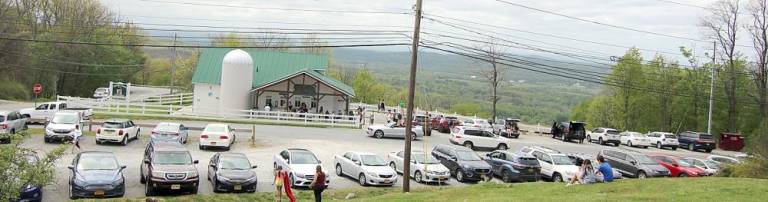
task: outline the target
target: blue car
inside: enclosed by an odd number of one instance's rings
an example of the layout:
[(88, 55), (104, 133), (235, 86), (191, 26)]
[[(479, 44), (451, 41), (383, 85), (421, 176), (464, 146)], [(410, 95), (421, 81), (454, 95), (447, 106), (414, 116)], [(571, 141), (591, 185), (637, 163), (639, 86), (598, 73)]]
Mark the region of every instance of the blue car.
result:
[(101, 152), (90, 151), (79, 153), (73, 160), (72, 165), (67, 167), (73, 172), (69, 181), (70, 186), (69, 191), (69, 198), (74, 200), (80, 198), (96, 197), (100, 198), (105, 197), (122, 197), (125, 192), (125, 183), (123, 171), (126, 167), (119, 164), (113, 153), (109, 152)]
[[(37, 185), (27, 185), (21, 189), (21, 191), (20, 195), (18, 199), (11, 201), (18, 202), (37, 202), (42, 201), (43, 194), (42, 189), (42, 187)], [(36, 155), (32, 154), (26, 154), (27, 160), (31, 164), (35, 163), (40, 160), (39, 159)]]
[(484, 160), (492, 166), (492, 175), (500, 177), (504, 182), (534, 182), (541, 179), (540, 171), (541, 167), (537, 159), (533, 155), (522, 153), (513, 153), (502, 150), (498, 150), (487, 154)]

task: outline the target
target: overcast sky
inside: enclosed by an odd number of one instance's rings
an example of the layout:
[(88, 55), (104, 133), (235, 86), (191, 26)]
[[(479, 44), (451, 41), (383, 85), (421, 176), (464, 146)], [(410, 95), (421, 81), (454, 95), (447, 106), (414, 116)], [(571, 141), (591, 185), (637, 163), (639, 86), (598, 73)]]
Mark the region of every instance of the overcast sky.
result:
[[(239, 5), (244, 7), (379, 11), (410, 12), (415, 0), (231, 0), (227, 1), (213, 0), (103, 0), (104, 4), (128, 20), (139, 23), (156, 23), (251, 27), (368, 29), (383, 29), (406, 30), (413, 26), (413, 15), (310, 12), (188, 5), (173, 4), (167, 2), (193, 2), (232, 5)], [(431, 14), (529, 31), (626, 46), (635, 46), (645, 49), (644, 54), (648, 59), (656, 53), (654, 50), (677, 53), (679, 46), (695, 47), (698, 55), (703, 56), (705, 51), (710, 51), (711, 43), (707, 43), (664, 37), (618, 29), (587, 23), (509, 5), (493, 0), (424, 0), (424, 11), (427, 15)], [(644, 30), (691, 38), (704, 39), (704, 31), (699, 25), (702, 17), (706, 15), (708, 11), (698, 8), (679, 5), (657, 0), (507, 0), (507, 1), (587, 19)], [(537, 45), (559, 51), (577, 51), (570, 48), (537, 43), (530, 40), (541, 41), (589, 50), (589, 54), (607, 57), (611, 55), (622, 55), (626, 48), (611, 47), (526, 33), (478, 26), (482, 28), (503, 33), (505, 39)], [(423, 28), (425, 32), (445, 33), (459, 33), (470, 37), (483, 38), (472, 33), (438, 24), (429, 20), (423, 20)], [(679, 2), (707, 7), (714, 0), (673, 0)], [(447, 40), (426, 35), (424, 38), (436, 41)], [(180, 18), (200, 18), (220, 21), (207, 21), (184, 19)], [(398, 47), (393, 50), (408, 51), (408, 47)], [(307, 23), (305, 24), (283, 24), (270, 22)], [(749, 44), (745, 37), (740, 44)], [(522, 50), (510, 49), (511, 53)], [(679, 55), (670, 57), (680, 59)], [(367, 27), (359, 25), (372, 25)]]

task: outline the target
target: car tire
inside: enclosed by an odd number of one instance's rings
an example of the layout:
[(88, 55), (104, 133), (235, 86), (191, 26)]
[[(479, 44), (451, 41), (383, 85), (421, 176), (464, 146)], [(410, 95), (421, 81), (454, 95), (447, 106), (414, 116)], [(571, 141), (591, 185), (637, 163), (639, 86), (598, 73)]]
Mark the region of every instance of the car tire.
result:
[(509, 147), (505, 144), (500, 144), (497, 146), (497, 150), (507, 150), (508, 148)]
[(458, 182), (463, 182), (465, 181), (463, 171), (462, 173), (461, 169), (457, 169), (455, 172), (456, 174), (456, 178)]
[(676, 177), (681, 177), (685, 178), (686, 177), (690, 177), (685, 173), (681, 173)]
[(463, 143), (463, 147), (464, 146), (472, 150), (474, 150), (474, 147), (472, 142), (468, 141), (467, 141)]
[(605, 143), (603, 141), (602, 137), (599, 137), (598, 142), (599, 145), (605, 145)]
[(695, 151), (695, 149), (693, 145), (694, 144), (688, 144), (687, 147), (688, 145), (688, 150), (693, 151)]
[(390, 162), (389, 166), (395, 171), (398, 172), (396, 168), (396, 164), (394, 162)]
[(182, 144), (186, 144), (187, 142), (187, 137), (185, 137), (182, 143)]
[(671, 150), (677, 150), (677, 148), (678, 147), (675, 146), (671, 147)]
[(662, 149), (662, 145), (659, 141), (658, 143), (657, 141), (656, 146), (658, 149)]
[(647, 174), (643, 171), (638, 171), (637, 176), (638, 179), (643, 179), (647, 178)]
[(644, 149), (647, 149), (649, 147), (647, 146), (643, 146)]
[(199, 150), (203, 150), (206, 148), (204, 146), (200, 145), (199, 146)]
[(503, 182), (508, 183), (512, 182), (512, 176), (510, 172), (511, 171), (505, 170), (502, 173), (502, 178)]
[(633, 145), (631, 141), (627, 141), (627, 146), (629, 147), (633, 147)]
[(553, 182), (562, 182), (564, 181), (562, 175), (558, 173), (554, 173), (552, 177)]
[(73, 191), (74, 191), (72, 186), (70, 184), (69, 191), (69, 199), (74, 200), (78, 199), (78, 197), (74, 195)]
[(11, 129), (10, 134), (12, 135), (16, 134), (16, 133), (15, 129)]
[(620, 142), (614, 143), (613, 147), (614, 146), (615, 147), (619, 147), (621, 143)]
[(335, 171), (336, 171), (337, 176), (343, 176), (342, 168), (341, 168), (340, 164), (337, 164), (336, 167)]
[(383, 131), (379, 130), (378, 130), (374, 132), (374, 137), (378, 139), (382, 139), (384, 136)]
[(198, 192), (199, 187), (195, 186), (197, 187), (192, 188), (190, 191), (190, 192), (192, 195), (196, 195)]
[(423, 181), (423, 177), (420, 171), (415, 171), (414, 176), (414, 180), (418, 183), (422, 183)]
[(213, 193), (217, 193), (221, 192), (217, 189), (217, 185), (218, 183), (216, 178), (215, 176), (212, 180), (211, 178), (211, 184)]
[(589, 135), (587, 135), (586, 138), (588, 142), (592, 142), (591, 136)]
[(358, 182), (360, 185), (361, 186), (365, 186), (367, 185), (367, 181), (364, 174), (362, 173), (360, 174), (359, 175)]
[(563, 142), (567, 142), (568, 141), (565, 134), (564, 133), (561, 137), (561, 139)]
[(128, 143), (128, 137), (127, 136), (128, 135), (124, 136), (123, 141), (120, 143), (124, 146), (126, 146)]
[(153, 188), (152, 189), (151, 184), (148, 180), (146, 184), (145, 182), (145, 196), (150, 197), (150, 196), (154, 196), (155, 194), (155, 192)]
[(103, 143), (101, 141), (97, 140), (95, 140), (95, 142), (97, 145), (101, 145)]
[(141, 184), (145, 184), (146, 183), (146, 179), (145, 178), (142, 173), (141, 175), (141, 172), (143, 171), (140, 171), (140, 181), (139, 179), (140, 183)]
[(416, 140), (417, 138), (417, 134), (412, 132), (411, 135), (411, 140)]
[(44, 143), (50, 143), (51, 142), (49, 138), (48, 137), (44, 137)]
[(713, 151), (711, 149), (707, 149), (706, 151), (705, 149), (706, 153), (710, 153)]

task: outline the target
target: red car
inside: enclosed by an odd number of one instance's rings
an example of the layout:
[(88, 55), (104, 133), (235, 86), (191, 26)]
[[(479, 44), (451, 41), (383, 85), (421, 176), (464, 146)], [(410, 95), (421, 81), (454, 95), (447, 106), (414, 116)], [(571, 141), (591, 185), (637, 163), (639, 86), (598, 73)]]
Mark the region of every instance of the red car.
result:
[(446, 116), (446, 117), (441, 118), (438, 125), (437, 126), (437, 130), (442, 133), (449, 133), (452, 127), (453, 128), (455, 126), (460, 125), (460, 122), (457, 117)]
[(705, 176), (708, 174), (703, 170), (695, 167), (683, 161), (680, 161), (680, 157), (662, 154), (649, 154), (648, 156), (655, 160), (670, 171), (670, 177), (694, 177)]

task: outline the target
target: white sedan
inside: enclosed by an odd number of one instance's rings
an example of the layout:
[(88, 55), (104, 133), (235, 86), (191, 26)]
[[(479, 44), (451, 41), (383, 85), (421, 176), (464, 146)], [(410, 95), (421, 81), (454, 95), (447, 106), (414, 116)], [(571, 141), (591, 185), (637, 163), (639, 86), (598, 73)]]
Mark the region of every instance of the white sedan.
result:
[[(405, 127), (401, 127), (397, 126), (393, 121), (392, 123), (388, 123), (384, 125), (373, 125), (369, 126), (365, 132), (368, 136), (372, 136), (380, 139), (384, 137), (390, 137), (405, 138)], [(414, 141), (424, 136), (424, 132), (421, 126), (414, 126), (411, 130), (411, 136)]]
[(226, 124), (208, 124), (205, 128), (200, 135), (199, 145), (199, 149), (202, 150), (211, 147), (220, 147), (229, 150), (235, 141), (235, 133), (233, 128)]
[[(273, 165), (275, 170), (281, 168), (288, 172), (290, 181), (292, 183), (292, 187), (308, 187), (314, 179), (317, 166), (320, 166), (322, 162), (317, 157), (314, 153), (306, 149), (296, 148), (289, 148), (281, 152), (273, 157)], [(326, 177), (326, 186), (330, 183), (329, 177)], [(327, 171), (321, 166), (322, 172), (327, 175)]]
[(648, 148), (650, 145), (650, 139), (644, 134), (643, 134), (636, 132), (631, 132), (628, 131), (620, 133), (620, 137), (621, 143), (626, 145), (630, 147), (639, 147)]
[(398, 175), (391, 167), (387, 166), (387, 162), (381, 157), (375, 154), (360, 152), (347, 152), (343, 155), (334, 155), (334, 163), (337, 175), (342, 176), (346, 175), (356, 179), (361, 186), (372, 185), (380, 185), (393, 186), (397, 181)]
[[(417, 183), (440, 182), (446, 182), (451, 176), (450, 171), (431, 155), (420, 151), (415, 151), (411, 153), (410, 171), (410, 175)], [(399, 173), (404, 173), (404, 150), (399, 152), (392, 152), (387, 155), (391, 167)]]

